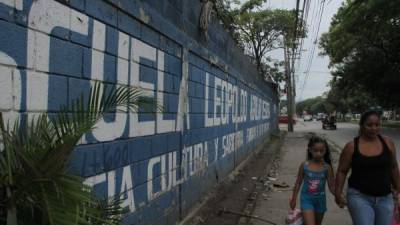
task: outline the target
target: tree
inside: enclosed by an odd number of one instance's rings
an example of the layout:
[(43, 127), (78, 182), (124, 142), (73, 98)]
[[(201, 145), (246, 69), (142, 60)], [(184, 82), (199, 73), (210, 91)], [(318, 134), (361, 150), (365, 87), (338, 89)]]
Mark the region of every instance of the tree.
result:
[[(296, 15), (293, 10), (286, 10), (262, 8), (265, 0), (248, 0), (241, 5), (240, 1), (234, 0), (212, 0), (217, 15), (224, 25), (225, 28), (229, 30), (234, 38), (247, 54), (253, 59), (261, 76), (266, 76), (274, 81), (282, 80), (282, 73), (280, 72), (282, 63), (272, 63), (267, 53), (273, 50), (289, 46), (293, 47), (294, 42), (293, 39), (295, 25)], [(305, 37), (305, 29), (300, 29), (297, 34), (297, 37)], [(239, 7), (232, 7), (232, 5), (240, 5)]]
[(0, 218), (7, 221), (7, 225), (50, 225), (93, 224), (114, 224), (119, 221), (113, 214), (121, 214), (119, 208), (114, 206), (102, 205), (101, 201), (96, 200), (91, 192), (91, 188), (82, 183), (82, 178), (68, 173), (68, 166), (72, 153), (78, 142), (84, 134), (93, 130), (97, 122), (109, 112), (119, 110), (137, 111), (140, 106), (152, 104), (150, 100), (142, 98), (142, 92), (138, 89), (122, 86), (117, 88), (109, 85), (103, 85), (96, 83), (90, 90), (88, 97), (82, 94), (80, 98), (72, 102), (71, 106), (63, 107), (59, 113), (50, 117), (46, 114), (20, 122), (16, 121), (13, 125), (5, 124), (0, 112), (0, 138), (2, 145), (2, 150), (0, 154), (0, 210), (7, 213)]
[(349, 84), (347, 79), (340, 78), (334, 78), (330, 83), (331, 88), (328, 94), (327, 101), (335, 106), (336, 110), (344, 114), (350, 111), (353, 112), (362, 112), (370, 108), (369, 107), (378, 105), (377, 100), (372, 96), (360, 85), (356, 83)]
[(322, 54), (330, 56), (330, 64), (338, 73), (334, 74), (341, 82), (333, 84), (349, 90), (353, 89), (358, 91), (352, 94), (373, 96), (378, 101), (381, 106), (390, 107), (398, 106), (400, 98), (400, 91), (398, 87), (400, 83), (398, 76), (400, 72), (400, 34), (400, 1), (384, 0), (354, 1), (348, 0), (342, 6), (332, 20), (330, 29), (328, 33), (323, 34), (320, 41), (320, 47), (325, 50)]
[(318, 96), (318, 97), (307, 99), (296, 104), (296, 113), (300, 115), (303, 114), (304, 111), (310, 114), (325, 113), (330, 113), (336, 110), (335, 109), (334, 107), (331, 103), (327, 101), (327, 99), (321, 96)]
[(240, 4), (240, 0), (211, 0), (211, 3), (212, 1), (214, 7), (213, 7), (216, 13), (217, 18), (220, 19), (225, 29), (226, 29), (232, 34), (234, 34), (234, 25), (233, 27), (234, 19), (234, 15), (237, 13), (235, 9), (234, 11), (231, 6), (232, 4), (236, 5)]
[(266, 54), (271, 51), (285, 46), (285, 42), (290, 42), (294, 29), (295, 14), (293, 11), (276, 9), (274, 10), (266, 9), (255, 11), (245, 3), (235, 17), (235, 24), (240, 40), (248, 54), (253, 58), (259, 73), (265, 76), (266, 72), (263, 68), (268, 67), (266, 59)]
[(284, 61), (274, 60), (273, 59), (269, 57), (265, 57), (265, 63), (262, 63), (264, 73), (266, 77), (266, 79), (274, 82), (278, 84), (279, 84), (285, 81), (285, 79), (284, 72), (282, 72), (282, 68), (284, 65)]

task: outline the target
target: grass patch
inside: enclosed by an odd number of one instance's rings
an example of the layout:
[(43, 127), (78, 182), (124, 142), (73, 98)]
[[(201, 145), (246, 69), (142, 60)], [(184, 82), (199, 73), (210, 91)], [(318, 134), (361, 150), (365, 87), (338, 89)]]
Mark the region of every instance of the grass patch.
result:
[(393, 121), (389, 122), (387, 121), (383, 121), (382, 123), (382, 127), (391, 128), (393, 128), (400, 129), (400, 121)]
[[(382, 121), (381, 126), (382, 127), (387, 128), (391, 128), (400, 129), (400, 121)], [(353, 120), (349, 121), (345, 121), (353, 124), (357, 124), (358, 126), (359, 121), (357, 120)]]

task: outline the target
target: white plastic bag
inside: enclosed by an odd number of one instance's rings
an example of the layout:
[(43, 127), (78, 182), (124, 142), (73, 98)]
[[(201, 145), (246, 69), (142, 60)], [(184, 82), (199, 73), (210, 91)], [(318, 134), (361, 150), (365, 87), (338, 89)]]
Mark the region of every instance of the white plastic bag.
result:
[(303, 224), (303, 220), (301, 212), (299, 209), (293, 209), (295, 210), (290, 210), (286, 218), (285, 224), (288, 225), (301, 225)]

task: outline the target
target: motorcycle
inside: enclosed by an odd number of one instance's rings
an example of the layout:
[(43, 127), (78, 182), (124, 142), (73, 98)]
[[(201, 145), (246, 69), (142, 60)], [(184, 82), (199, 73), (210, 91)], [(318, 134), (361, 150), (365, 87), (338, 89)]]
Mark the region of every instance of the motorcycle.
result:
[(336, 124), (336, 120), (335, 117), (329, 117), (331, 118), (326, 118), (322, 120), (322, 129), (331, 129), (336, 130), (337, 128)]

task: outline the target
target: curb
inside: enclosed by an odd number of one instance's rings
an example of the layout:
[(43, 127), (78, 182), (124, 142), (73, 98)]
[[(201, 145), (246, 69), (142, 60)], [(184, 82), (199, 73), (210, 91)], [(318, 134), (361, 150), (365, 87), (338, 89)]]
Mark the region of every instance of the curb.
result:
[(325, 138), (328, 143), (328, 144), (331, 148), (334, 152), (335, 151), (340, 154), (342, 150), (342, 148), (336, 144), (336, 143), (331, 140), (327, 138)]

